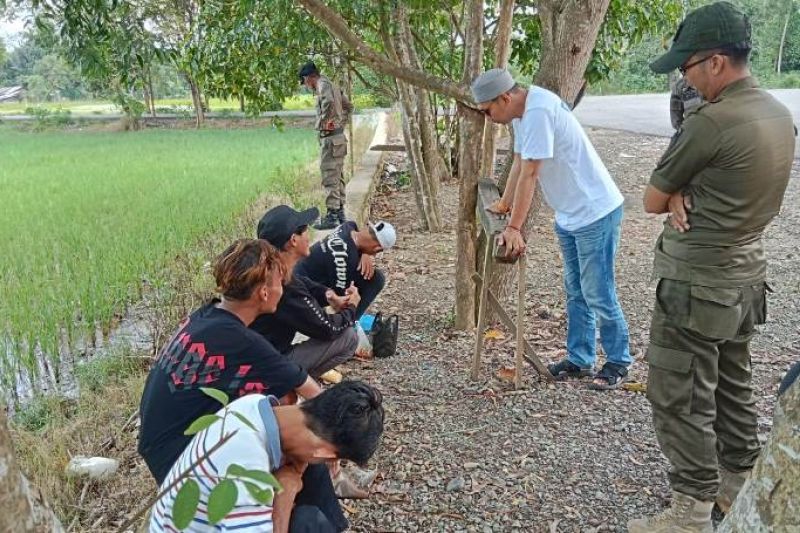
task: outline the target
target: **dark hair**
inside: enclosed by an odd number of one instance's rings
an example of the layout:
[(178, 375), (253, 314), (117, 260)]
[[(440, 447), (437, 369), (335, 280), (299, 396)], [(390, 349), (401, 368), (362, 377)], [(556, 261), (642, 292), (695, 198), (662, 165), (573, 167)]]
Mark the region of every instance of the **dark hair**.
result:
[(742, 67), (747, 65), (751, 49), (749, 46), (739, 45), (734, 45), (732, 46), (724, 47), (723, 50), (728, 57), (729, 55), (731, 63), (735, 66)]
[(299, 405), (305, 416), (310, 430), (317, 436), (335, 446), (339, 458), (350, 460), (360, 465), (365, 464), (375, 452), (383, 431), (384, 421), (384, 411), (382, 405), (382, 394), (376, 389), (360, 381), (345, 381), (325, 391), (312, 399)]
[(218, 290), (224, 297), (234, 300), (247, 300), (252, 294), (255, 287), (267, 281), (269, 275), (277, 270), (283, 275), (283, 266), (274, 247), (266, 241), (258, 239), (241, 239), (236, 241), (214, 260), (213, 271)]

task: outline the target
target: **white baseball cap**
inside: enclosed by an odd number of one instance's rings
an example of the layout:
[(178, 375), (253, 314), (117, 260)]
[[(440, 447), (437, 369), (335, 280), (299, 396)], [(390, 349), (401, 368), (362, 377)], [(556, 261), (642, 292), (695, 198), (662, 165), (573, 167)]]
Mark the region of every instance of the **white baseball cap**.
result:
[(370, 225), (384, 252), (394, 246), (397, 238), (395, 228), (389, 222), (379, 221), (376, 223)]

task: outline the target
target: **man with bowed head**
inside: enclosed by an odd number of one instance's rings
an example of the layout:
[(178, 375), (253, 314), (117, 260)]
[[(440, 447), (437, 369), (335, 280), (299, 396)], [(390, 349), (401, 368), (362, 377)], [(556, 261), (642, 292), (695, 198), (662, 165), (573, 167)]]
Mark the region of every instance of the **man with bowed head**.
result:
[[(471, 90), (480, 110), (493, 122), (504, 124), (512, 123), (515, 131), (514, 162), (503, 197), (490, 210), (511, 216), (499, 240), (512, 256), (525, 253), (527, 245), (521, 230), (528, 216), (537, 180), (541, 187), (545, 200), (555, 211), (555, 229), (562, 252), (567, 303), (567, 356), (562, 361), (549, 365), (548, 369), (555, 378), (594, 376), (590, 388), (602, 390), (618, 388), (626, 378), (632, 359), (630, 355), (628, 326), (616, 294), (614, 267), (623, 214), (623, 197), (570, 108), (554, 93), (534, 85), (526, 89), (517, 85), (507, 70), (491, 69), (473, 80)], [(607, 360), (598, 374), (593, 374), (596, 355), (595, 336), (598, 328)]]

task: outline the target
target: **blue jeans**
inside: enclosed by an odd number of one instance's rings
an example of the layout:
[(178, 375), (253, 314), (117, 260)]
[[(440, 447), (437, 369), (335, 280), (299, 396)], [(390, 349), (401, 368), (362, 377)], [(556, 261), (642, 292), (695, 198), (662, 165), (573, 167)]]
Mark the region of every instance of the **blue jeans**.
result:
[(564, 265), (564, 279), (567, 298), (567, 345), (568, 359), (577, 366), (584, 368), (593, 367), (596, 357), (596, 328), (599, 324), (601, 342), (609, 362), (627, 367), (632, 361), (629, 349), (629, 333), (627, 324), (616, 294), (614, 268), (616, 251), (619, 242), (623, 210), (621, 206), (599, 220), (575, 231), (567, 231), (555, 224), (555, 230), (560, 242)]

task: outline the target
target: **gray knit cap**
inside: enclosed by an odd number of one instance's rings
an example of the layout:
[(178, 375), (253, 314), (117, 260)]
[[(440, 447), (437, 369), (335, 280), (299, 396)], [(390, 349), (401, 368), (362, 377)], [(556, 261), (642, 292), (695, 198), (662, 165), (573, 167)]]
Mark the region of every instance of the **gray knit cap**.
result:
[(471, 85), (471, 91), (477, 103), (481, 103), (488, 102), (507, 92), (513, 88), (516, 82), (507, 70), (495, 68), (487, 71), (477, 76)]

